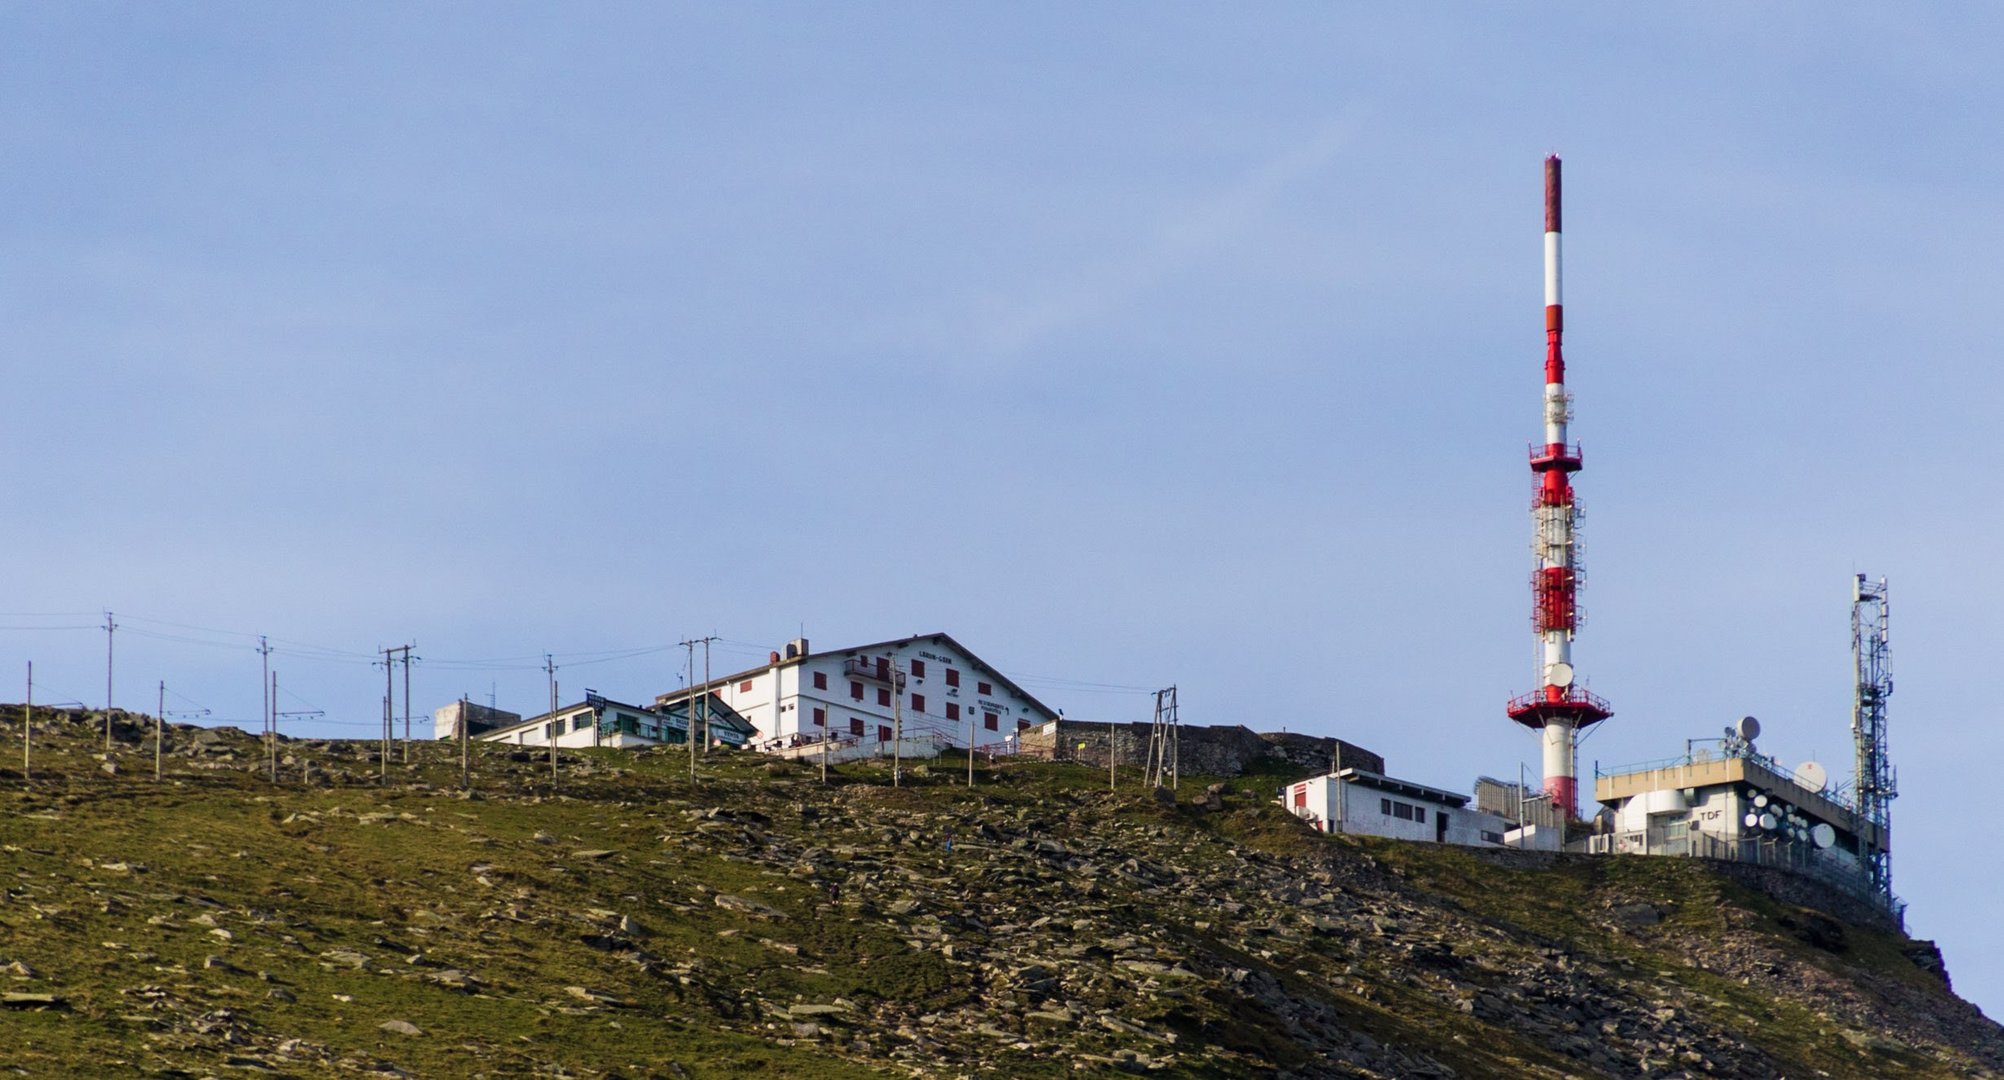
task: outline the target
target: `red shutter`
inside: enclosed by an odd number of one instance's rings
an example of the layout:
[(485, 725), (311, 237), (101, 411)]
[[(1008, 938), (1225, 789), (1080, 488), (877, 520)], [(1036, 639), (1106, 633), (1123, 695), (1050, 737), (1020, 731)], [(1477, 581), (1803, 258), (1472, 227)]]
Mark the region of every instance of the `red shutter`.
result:
[(861, 682), (852, 680), (850, 684), (850, 690), (852, 698), (858, 701), (864, 700), (864, 689)]
[(998, 730), (998, 717), (996, 713), (983, 713), (984, 727), (988, 730), (993, 731)]
[(925, 664), (923, 660), (915, 659), (911, 661), (910, 675), (914, 678), (923, 678), (925, 675)]

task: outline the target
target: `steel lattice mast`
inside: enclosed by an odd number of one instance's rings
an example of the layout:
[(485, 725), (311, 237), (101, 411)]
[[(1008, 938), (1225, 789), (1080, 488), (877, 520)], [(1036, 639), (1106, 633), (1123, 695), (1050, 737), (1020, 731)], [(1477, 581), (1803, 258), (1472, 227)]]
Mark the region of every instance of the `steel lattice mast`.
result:
[(1873, 583), (1860, 573), (1854, 579), (1852, 629), (1855, 675), (1853, 730), (1856, 754), (1855, 799), (1859, 815), (1869, 824), (1859, 830), (1860, 852), (1875, 891), (1889, 898), (1891, 894), (1889, 838), (1891, 801), (1897, 794), (1896, 777), (1890, 764), (1886, 730), (1887, 701), (1893, 690), (1889, 657), (1888, 592), (1885, 578)]
[(1544, 441), (1530, 447), (1530, 465), (1535, 477), (1534, 516), (1533, 627), (1540, 640), (1540, 690), (1511, 700), (1507, 713), (1515, 721), (1542, 732), (1545, 792), (1570, 820), (1577, 817), (1574, 739), (1577, 731), (1613, 715), (1608, 703), (1577, 685), (1570, 649), (1581, 619), (1576, 595), (1582, 577), (1577, 558), (1577, 505), (1570, 477), (1584, 466), (1579, 446), (1568, 442), (1572, 400), (1565, 387), (1565, 364), (1562, 352), (1563, 318), (1561, 279), (1561, 199), (1560, 160), (1554, 155), (1545, 160), (1544, 284), (1547, 343), (1543, 401)]

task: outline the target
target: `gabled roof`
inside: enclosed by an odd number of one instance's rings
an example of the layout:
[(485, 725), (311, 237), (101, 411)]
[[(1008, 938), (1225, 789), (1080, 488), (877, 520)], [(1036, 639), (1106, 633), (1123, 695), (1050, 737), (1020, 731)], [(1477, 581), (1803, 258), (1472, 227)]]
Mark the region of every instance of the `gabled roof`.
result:
[(1046, 705), (1019, 684), (989, 664), (944, 631), (930, 634), (921, 634), (866, 644), (811, 652), (742, 670), (732, 674), (715, 677), (704, 684), (658, 695), (657, 706), (681, 700), (697, 689), (705, 689), (738, 681), (780, 667), (795, 666), (808, 660), (856, 655), (905, 646), (920, 641), (930, 641), (948, 646), (967, 658), (971, 665), (1014, 693), (1030, 706), (1051, 719), (1058, 718), (1058, 711)]
[(1399, 780), (1377, 773), (1356, 768), (1346, 768), (1329, 775), (1345, 783), (1352, 783), (1394, 794), (1426, 799), (1456, 808), (1464, 808), (1470, 800), (1467, 796), (1407, 781)]

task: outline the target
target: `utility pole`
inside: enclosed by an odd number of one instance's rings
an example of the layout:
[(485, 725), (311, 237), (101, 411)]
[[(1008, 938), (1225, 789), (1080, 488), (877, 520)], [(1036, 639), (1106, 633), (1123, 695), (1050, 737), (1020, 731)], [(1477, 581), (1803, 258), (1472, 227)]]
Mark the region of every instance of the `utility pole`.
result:
[(162, 745), (164, 718), (164, 680), (159, 682), (158, 695), (158, 703), (156, 708), (155, 743), (155, 779), (157, 784), (161, 779), (162, 773)]
[(272, 714), (276, 707), (273, 698), (269, 656), (272, 650), (265, 635), (260, 635), (257, 650), (261, 657), (261, 692), (264, 702), (261, 723), (263, 732), (269, 742), (273, 727)]
[(1108, 725), (1109, 786), (1110, 791), (1115, 790), (1117, 783), (1117, 752), (1116, 729), (1115, 721), (1109, 718)]
[(406, 644), (403, 648), (403, 763), (408, 766), (411, 761), (411, 647)]
[(33, 662), (27, 661), (27, 685), (23, 721), (23, 762), (24, 784), (31, 779), (31, 728), (33, 685)]
[[(402, 652), (407, 664), (411, 645), (407, 643), (401, 646), (389, 647), (381, 650), (385, 658), (383, 662), (386, 677), (381, 752), (381, 772), (383, 784), (387, 785), (390, 750), (395, 735), (394, 726), (394, 666), (393, 653)], [(408, 749), (406, 745), (406, 763)]]
[[(688, 651), (689, 681), (692, 688), (688, 700), (688, 713), (689, 735), (692, 752), (692, 783), (695, 778), (694, 762), (699, 742), (703, 756), (707, 755), (710, 688), (711, 643), (719, 639), (714, 634), (700, 639), (690, 639), (680, 642)], [(698, 695), (694, 688), (696, 684), (694, 676), (694, 646), (700, 643), (704, 649), (703, 681), (700, 697), (702, 711), (699, 736), (697, 707)], [(777, 693), (775, 681), (775, 698)]]
[(112, 748), (112, 722), (111, 713), (113, 706), (113, 670), (114, 638), (116, 626), (112, 612), (107, 609), (105, 627), (107, 634), (107, 704), (105, 714), (105, 749), (108, 754)]
[(890, 665), (894, 718), (894, 764), (893, 777), (894, 787), (901, 786), (902, 718), (903, 683), (901, 667), (894, 657)]
[(276, 740), (278, 732), (277, 691), (277, 672), (271, 672), (267, 688), (267, 699), (271, 703), (267, 721), (266, 743), (270, 776), (273, 783), (277, 783), (277, 767)]
[(968, 725), (969, 737), (967, 750), (968, 760), (967, 783), (970, 789), (974, 787), (975, 768), (974, 761), (976, 735), (975, 716), (975, 710), (970, 708), (968, 715)]
[(468, 713), (469, 705), (466, 697), (463, 693), (459, 712), (456, 733), (460, 744), (462, 771), (462, 788), (470, 791), (470, 754)]
[(1179, 754), (1177, 688), (1173, 686), (1156, 692), (1154, 720), (1152, 725), (1148, 760), (1145, 770), (1145, 782), (1148, 786), (1158, 788), (1166, 786), (1173, 790), (1179, 785)]
[(545, 670), (548, 677), (550, 702), (549, 707), (550, 720), (545, 725), (546, 737), (549, 743), (549, 762), (551, 771), (552, 787), (554, 792), (558, 778), (558, 759), (557, 736), (555, 714), (558, 708), (558, 692), (555, 674), (557, 668), (553, 661), (553, 654), (545, 652)]

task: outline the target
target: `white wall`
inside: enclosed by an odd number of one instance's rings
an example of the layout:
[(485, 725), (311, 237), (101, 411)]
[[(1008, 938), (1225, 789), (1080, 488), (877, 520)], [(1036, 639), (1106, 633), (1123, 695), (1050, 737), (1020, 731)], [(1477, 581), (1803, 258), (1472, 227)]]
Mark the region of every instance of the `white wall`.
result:
[[(1497, 846), (1498, 841), (1482, 834), (1504, 835), (1505, 819), (1493, 814), (1406, 795), (1395, 795), (1357, 783), (1345, 783), (1326, 775), (1294, 783), (1281, 790), (1281, 804), (1320, 830), (1428, 842), (1441, 839), (1439, 818), (1446, 814), (1446, 842), (1474, 846)], [(1406, 806), (1415, 816), (1411, 819), (1398, 816), (1397, 805)], [(1386, 802), (1395, 804), (1388, 813)]]
[[(1022, 728), (1053, 719), (1007, 688), (998, 678), (977, 668), (965, 653), (940, 640), (921, 639), (851, 655), (840, 651), (750, 672), (716, 687), (716, 694), (758, 728), (752, 744), (772, 742), (818, 741), (823, 728), (814, 724), (814, 709), (824, 709), (826, 728), (842, 739), (856, 738), (854, 721), (861, 721), (863, 742), (877, 742), (884, 728), (895, 728), (894, 709), (902, 707), (902, 729), (907, 738), (930, 736), (955, 747), (967, 746), (970, 717), (976, 746), (997, 745)], [(900, 703), (890, 682), (874, 678), (875, 662), (883, 657), (906, 674)], [(864, 661), (869, 675), (851, 675), (846, 664), (851, 660)], [(949, 685), (949, 672), (956, 672), (958, 685)], [(815, 675), (822, 676), (825, 687), (815, 686)], [(861, 700), (853, 695), (859, 685)]]

